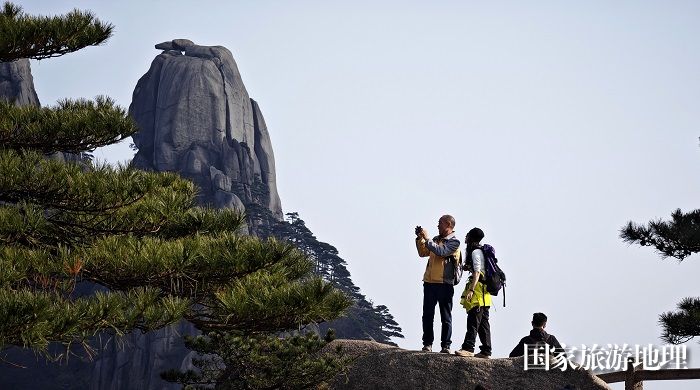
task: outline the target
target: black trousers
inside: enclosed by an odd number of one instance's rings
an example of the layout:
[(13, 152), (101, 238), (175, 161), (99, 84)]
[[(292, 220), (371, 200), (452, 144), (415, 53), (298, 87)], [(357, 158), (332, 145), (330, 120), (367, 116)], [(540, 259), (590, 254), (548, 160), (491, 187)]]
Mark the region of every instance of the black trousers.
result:
[(474, 352), (475, 343), (477, 334), (481, 343), (480, 350), (482, 354), (490, 356), (492, 353), (491, 336), (490, 332), (489, 313), (490, 307), (486, 306), (484, 307), (477, 307), (473, 308), (467, 312), (467, 330), (464, 342), (462, 345), (462, 349), (467, 351)]
[(439, 305), (441, 324), (441, 348), (450, 348), (452, 331), (452, 317), (451, 313), (453, 302), (454, 286), (450, 284), (438, 283), (424, 283), (423, 312), (422, 320), (423, 332), (423, 345), (432, 345), (434, 339), (433, 324), (436, 304)]

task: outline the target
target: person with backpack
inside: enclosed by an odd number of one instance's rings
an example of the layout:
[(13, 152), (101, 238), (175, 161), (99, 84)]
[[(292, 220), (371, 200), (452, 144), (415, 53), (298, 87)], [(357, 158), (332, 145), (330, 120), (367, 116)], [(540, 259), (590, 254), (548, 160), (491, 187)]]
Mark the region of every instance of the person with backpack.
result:
[(455, 219), (449, 215), (444, 215), (439, 219), (438, 226), (439, 235), (430, 240), (427, 232), (418, 225), (415, 230), (417, 251), (420, 257), (429, 257), (423, 279), (423, 312), (422, 319), (423, 335), (422, 339), (423, 345), (422, 351), (431, 352), (434, 339), (433, 324), (436, 304), (439, 305), (441, 324), (441, 353), (450, 353), (452, 326), (452, 305), (454, 293), (454, 286), (460, 281), (462, 265), (461, 261), (460, 242), (454, 233)]
[(523, 337), (520, 341), (510, 353), (508, 357), (516, 357), (524, 355), (526, 346), (529, 348), (537, 348), (544, 347), (544, 344), (549, 345), (549, 352), (554, 355), (558, 355), (564, 352), (564, 350), (555, 336), (547, 333), (545, 329), (547, 322), (547, 316), (543, 313), (538, 312), (533, 314), (532, 322), (531, 323), (533, 328), (528, 336)]
[[(467, 282), (460, 302), (467, 312), (467, 329), (464, 341), (460, 350), (454, 351), (456, 355), (464, 357), (490, 358), (492, 351), (489, 317), (489, 311), (492, 301), (491, 296), (483, 282), (486, 275), (486, 259), (480, 243), (484, 236), (484, 232), (479, 228), (475, 227), (468, 232), (465, 239), (467, 244), (465, 259), (465, 265), (470, 272), (470, 276)], [(474, 354), (474, 350), (477, 334), (481, 343), (479, 354)]]

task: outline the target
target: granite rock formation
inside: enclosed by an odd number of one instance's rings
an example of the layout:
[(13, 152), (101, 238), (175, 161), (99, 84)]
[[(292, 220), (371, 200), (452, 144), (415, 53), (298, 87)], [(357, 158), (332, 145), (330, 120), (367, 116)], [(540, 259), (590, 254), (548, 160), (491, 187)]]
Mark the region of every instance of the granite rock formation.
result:
[(30, 105), (39, 106), (40, 103), (34, 87), (29, 59), (22, 59), (11, 62), (0, 62), (0, 99), (12, 102), (18, 105)]
[[(178, 172), (182, 176), (195, 182), (201, 190), (199, 200), (200, 204), (221, 208), (236, 208), (242, 211), (256, 205), (269, 210), (274, 219), (280, 221), (283, 217), (281, 205), (276, 186), (274, 153), (266, 124), (258, 104), (249, 97), (231, 52), (222, 46), (199, 46), (186, 39), (177, 39), (155, 45), (163, 52), (155, 57), (148, 71), (139, 79), (128, 111), (139, 127), (139, 132), (132, 137), (138, 150), (132, 162), (135, 166), (145, 170)], [(190, 324), (183, 322), (178, 325), (145, 334), (134, 334), (107, 343), (97, 356), (91, 377), (91, 389), (174, 389), (180, 387), (161, 380), (160, 373), (171, 368), (188, 369), (194, 353), (184, 347), (181, 335), (196, 334), (196, 329)], [(248, 225), (250, 234), (256, 234), (260, 225), (268, 222), (251, 218), (249, 213)]]
[[(195, 182), (201, 189), (200, 202), (219, 208), (231, 207), (243, 210), (249, 205), (254, 203), (269, 209), (277, 220), (283, 219), (281, 204), (276, 186), (274, 157), (268, 130), (258, 104), (249, 97), (231, 52), (222, 46), (199, 46), (186, 39), (177, 39), (155, 45), (164, 51), (154, 59), (148, 72), (137, 82), (129, 112), (141, 129), (133, 138), (138, 151), (132, 163), (139, 168), (157, 171), (174, 171)], [(255, 221), (249, 221), (250, 233), (255, 233)]]
[(331, 389), (379, 390), (420, 389), (473, 389), (479, 384), (491, 390), (558, 390), (567, 388), (599, 390), (610, 389), (606, 383), (588, 371), (578, 370), (523, 370), (523, 357), (495, 359), (463, 358), (458, 356), (438, 353), (409, 351), (387, 345), (369, 341), (343, 340), (335, 340), (324, 348), (334, 354), (338, 346), (344, 355), (354, 360), (347, 373), (340, 373), (330, 384)]

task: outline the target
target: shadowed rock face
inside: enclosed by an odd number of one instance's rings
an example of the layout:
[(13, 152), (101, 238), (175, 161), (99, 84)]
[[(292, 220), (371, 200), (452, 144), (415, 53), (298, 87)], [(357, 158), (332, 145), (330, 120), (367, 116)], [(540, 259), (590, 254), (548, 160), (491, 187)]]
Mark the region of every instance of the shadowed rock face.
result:
[(160, 377), (160, 373), (172, 369), (192, 369), (191, 360), (195, 353), (187, 349), (184, 344), (183, 335), (192, 335), (197, 333), (195, 327), (183, 321), (179, 324), (144, 334), (139, 332), (117, 339), (109, 340), (99, 352), (92, 364), (92, 371), (90, 375), (90, 389), (132, 390), (169, 389), (173, 390), (182, 388), (182, 386), (163, 381)]
[[(249, 97), (231, 52), (222, 46), (199, 46), (183, 38), (155, 45), (164, 52), (154, 58), (149, 71), (138, 81), (128, 113), (136, 120), (140, 130), (133, 138), (139, 150), (132, 163), (139, 168), (157, 171), (172, 171), (192, 180), (202, 189), (199, 201), (219, 208), (230, 207), (241, 209), (252, 203), (267, 207), (278, 220), (284, 218), (276, 185), (274, 156), (268, 131), (259, 106)], [(263, 186), (263, 197), (255, 196), (256, 181)], [(255, 223), (250, 223), (250, 232), (255, 233)]]
[(347, 374), (340, 374), (330, 384), (331, 389), (370, 389), (374, 390), (421, 389), (473, 389), (479, 384), (490, 390), (560, 390), (566, 387), (580, 389), (610, 389), (604, 381), (587, 371), (571, 370), (566, 371), (554, 370), (523, 370), (523, 357), (517, 358), (490, 359), (466, 358), (446, 354), (410, 351), (370, 341), (336, 340), (325, 347), (327, 351), (334, 352), (338, 346), (345, 355), (355, 359)]
[(31, 72), (30, 63), (28, 59), (22, 59), (12, 62), (4, 62), (0, 63), (0, 99), (15, 103), (17, 105), (30, 105), (39, 106), (40, 103), (33, 84), (33, 78)]

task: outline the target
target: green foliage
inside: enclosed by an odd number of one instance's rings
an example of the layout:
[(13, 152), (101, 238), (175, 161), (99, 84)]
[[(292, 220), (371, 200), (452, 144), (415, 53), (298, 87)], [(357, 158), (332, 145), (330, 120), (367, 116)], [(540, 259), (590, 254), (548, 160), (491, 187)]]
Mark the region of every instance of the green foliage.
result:
[[(60, 151), (74, 153), (93, 150), (98, 147), (113, 144), (131, 136), (137, 131), (137, 127), (124, 109), (116, 105), (110, 98), (99, 96), (93, 101), (83, 100), (64, 100), (52, 107), (16, 106), (9, 102), (0, 102), (0, 143), (6, 149), (33, 149), (45, 154), (50, 154)], [(52, 138), (53, 142), (47, 144), (46, 137)]]
[(164, 379), (186, 385), (185, 389), (206, 389), (214, 387), (221, 390), (244, 389), (302, 389), (313, 388), (319, 383), (329, 380), (347, 365), (349, 360), (321, 350), (328, 343), (312, 333), (287, 337), (262, 336), (246, 337), (238, 335), (213, 332), (207, 335), (188, 339), (186, 343), (189, 348), (200, 353), (201, 358), (193, 360), (197, 369), (184, 372), (172, 371), (162, 374)]
[(14, 345), (33, 348), (39, 350), (47, 350), (50, 341), (63, 340), (68, 344), (74, 341), (81, 342), (101, 331), (112, 330), (119, 334), (126, 329), (139, 329), (145, 331), (160, 328), (180, 319), (191, 304), (189, 300), (173, 297), (161, 297), (157, 289), (141, 288), (132, 289), (127, 292), (107, 293), (97, 292), (93, 296), (69, 299), (60, 293), (52, 290), (50, 286), (37, 286), (45, 289), (36, 291), (25, 289), (18, 290), (0, 289), (0, 327), (0, 346)]
[(99, 45), (108, 39), (112, 34), (113, 26), (99, 21), (92, 13), (75, 10), (65, 15), (49, 17), (37, 17), (24, 14), (21, 7), (6, 1), (0, 14), (0, 62), (8, 62), (23, 58), (41, 59), (59, 56), (76, 51), (88, 46)]
[(37, 152), (20, 152), (0, 149), (0, 214), (0, 243), (31, 246), (43, 246), (70, 245), (95, 239), (113, 234), (130, 234), (136, 236), (180, 237), (199, 232), (210, 234), (225, 231), (235, 231), (241, 227), (244, 221), (241, 215), (232, 210), (217, 211), (193, 207), (197, 190), (194, 184), (172, 173), (156, 173), (140, 171), (130, 167), (115, 168), (105, 165), (66, 164), (60, 161), (45, 158)]
[[(280, 274), (265, 274), (261, 273), (236, 281), (230, 289), (217, 293), (218, 303), (224, 309), (219, 316), (205, 322), (198, 319), (190, 320), (201, 327), (212, 329), (230, 328), (256, 331), (273, 330), (281, 331), (313, 322), (323, 322), (337, 317), (343, 313), (348, 305), (348, 299), (340, 292), (319, 278), (310, 278), (290, 283), (287, 278)], [(237, 313), (237, 317), (226, 313)]]
[(257, 272), (263, 272), (267, 275), (277, 274), (283, 278), (280, 284), (303, 277), (308, 274), (308, 261), (290, 246), (273, 240), (261, 241), (252, 237), (241, 237), (229, 232), (213, 235), (204, 235), (200, 234), (176, 239), (167, 239), (146, 237), (138, 240), (132, 236), (123, 237), (115, 236), (101, 240), (89, 248), (80, 250), (69, 257), (94, 259), (95, 264), (86, 263), (83, 277), (93, 280), (100, 280), (108, 286), (119, 286), (127, 279), (136, 285), (147, 284), (173, 294), (200, 295), (225, 285), (230, 289), (233, 282)]

